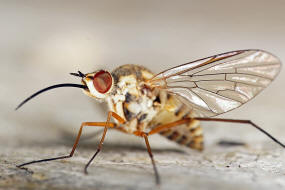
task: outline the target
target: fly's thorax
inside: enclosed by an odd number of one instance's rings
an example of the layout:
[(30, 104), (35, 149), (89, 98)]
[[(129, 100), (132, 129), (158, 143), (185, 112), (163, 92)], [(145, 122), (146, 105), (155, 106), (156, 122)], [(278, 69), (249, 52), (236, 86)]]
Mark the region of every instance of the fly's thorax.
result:
[(111, 111), (114, 111), (127, 121), (124, 125), (124, 127), (127, 131), (131, 133), (137, 130), (145, 131), (148, 124), (153, 118), (157, 113), (160, 108), (160, 105), (158, 99), (158, 90), (156, 89), (149, 88), (146, 83), (147, 80), (153, 77), (152, 73), (143, 67), (134, 65), (125, 65), (118, 68), (112, 72), (112, 75), (115, 80), (115, 84), (114, 89), (110, 95), (107, 98), (108, 105)]

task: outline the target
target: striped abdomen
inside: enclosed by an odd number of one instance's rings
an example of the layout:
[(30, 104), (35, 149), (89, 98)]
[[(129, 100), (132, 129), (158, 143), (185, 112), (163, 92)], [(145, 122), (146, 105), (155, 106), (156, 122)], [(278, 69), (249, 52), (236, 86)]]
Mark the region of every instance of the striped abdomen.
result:
[(203, 137), (202, 130), (200, 126), (200, 122), (196, 120), (191, 120), (189, 123), (189, 124), (178, 126), (161, 132), (160, 134), (166, 137), (170, 140), (174, 141), (179, 144), (198, 150), (203, 150)]
[[(177, 143), (197, 150), (203, 150), (203, 133), (198, 120), (192, 119), (187, 124), (179, 125), (163, 131), (160, 134)], [(177, 121), (186, 118), (191, 118), (191, 113), (190, 109), (178, 100), (172, 95), (169, 95), (165, 98), (165, 102), (163, 107), (152, 122), (152, 126), (156, 127), (160, 125), (169, 123)]]

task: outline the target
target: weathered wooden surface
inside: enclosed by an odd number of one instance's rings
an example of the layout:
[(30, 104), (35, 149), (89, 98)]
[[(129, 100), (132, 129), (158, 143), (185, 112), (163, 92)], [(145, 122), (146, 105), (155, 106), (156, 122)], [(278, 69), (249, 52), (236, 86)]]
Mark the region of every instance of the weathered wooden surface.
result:
[[(103, 151), (98, 156), (90, 167), (88, 176), (83, 173), (83, 168), (96, 149), (95, 143), (82, 143), (74, 157), (69, 159), (38, 164), (27, 166), (25, 170), (16, 168), (14, 165), (37, 159), (63, 155), (70, 151), (70, 146), (65, 146), (58, 142), (45, 141), (40, 143), (22, 143), (12, 146), (5, 146), (5, 142), (1, 142), (0, 185), (0, 189), (75, 189), (73, 190), (85, 189), (157, 189), (154, 183), (154, 179), (152, 167), (147, 153), (142, 145), (125, 145), (105, 143)], [(214, 144), (202, 153), (193, 151), (184, 151), (175, 147), (165, 148), (155, 148), (153, 150), (162, 181), (162, 189), (265, 189), (285, 189), (285, 173), (284, 160), (285, 152), (277, 146), (270, 143), (263, 146), (251, 146), (223, 147)]]

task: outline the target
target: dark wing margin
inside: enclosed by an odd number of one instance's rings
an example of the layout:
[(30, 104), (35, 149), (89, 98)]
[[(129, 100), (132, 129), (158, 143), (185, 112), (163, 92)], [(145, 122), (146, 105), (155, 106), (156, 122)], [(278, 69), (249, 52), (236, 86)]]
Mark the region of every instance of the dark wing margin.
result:
[(156, 75), (150, 80), (148, 82), (152, 87), (161, 88), (172, 94), (176, 95), (181, 101), (192, 109), (194, 117), (212, 117), (232, 110), (244, 104), (253, 98), (273, 81), (280, 71), (281, 63), (277, 57), (263, 50), (256, 50), (243, 50), (233, 51), (208, 57), (184, 64), (164, 71)]

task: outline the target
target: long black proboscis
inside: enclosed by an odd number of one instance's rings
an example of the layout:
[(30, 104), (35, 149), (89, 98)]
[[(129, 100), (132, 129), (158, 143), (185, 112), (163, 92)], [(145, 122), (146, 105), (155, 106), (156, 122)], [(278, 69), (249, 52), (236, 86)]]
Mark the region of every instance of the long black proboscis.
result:
[(29, 97), (27, 98), (16, 107), (15, 110), (17, 110), (27, 102), (36, 96), (44, 92), (55, 88), (66, 87), (72, 87), (81, 88), (83, 89), (88, 88), (84, 85), (78, 84), (66, 83), (62, 83), (64, 84), (59, 84), (50, 86), (43, 89), (33, 94)]

